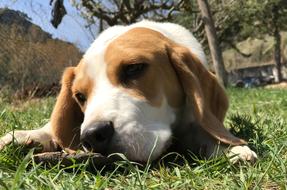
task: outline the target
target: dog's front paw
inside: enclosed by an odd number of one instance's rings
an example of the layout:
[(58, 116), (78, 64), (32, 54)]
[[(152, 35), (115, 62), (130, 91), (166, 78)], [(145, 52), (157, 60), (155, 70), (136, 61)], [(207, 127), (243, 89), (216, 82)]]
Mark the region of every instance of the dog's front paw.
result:
[(247, 161), (253, 163), (257, 160), (257, 154), (253, 151), (247, 146), (235, 146), (231, 148), (230, 149), (228, 153), (228, 157), (230, 158), (230, 162), (234, 164), (240, 161)]
[(36, 152), (49, 151), (57, 150), (58, 146), (51, 138), (50, 135), (47, 134), (39, 130), (28, 130), (26, 131), (16, 131), (7, 133), (6, 135), (0, 138), (0, 150), (1, 150), (6, 146), (13, 143), (13, 144), (22, 146), (29, 149), (32, 148), (36, 148)]
[(10, 132), (5, 135), (4, 136), (0, 138), (0, 150), (1, 150), (6, 146), (12, 143), (14, 143), (18, 145), (28, 145), (32, 143), (33, 143), (31, 139), (28, 138), (26, 133), (21, 131), (17, 131), (13, 132)]

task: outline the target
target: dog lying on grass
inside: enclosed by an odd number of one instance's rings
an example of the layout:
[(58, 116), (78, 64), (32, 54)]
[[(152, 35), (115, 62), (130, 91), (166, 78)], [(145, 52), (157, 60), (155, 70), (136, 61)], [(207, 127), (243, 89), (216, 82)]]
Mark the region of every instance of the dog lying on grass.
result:
[(214, 75), (207, 70), (205, 56), (201, 46), (191, 33), (181, 26), (170, 23), (160, 23), (148, 21), (143, 21), (127, 26), (115, 26), (103, 31), (87, 51), (77, 66), (67, 68), (63, 74), (61, 90), (49, 122), (44, 127), (34, 130), (25, 130), (10, 132), (0, 139), (0, 149), (13, 141), (19, 144), (40, 144), (43, 152), (52, 152), (60, 149), (81, 150), (108, 155), (114, 153), (123, 153), (130, 161), (145, 162), (157, 159), (165, 153), (173, 151), (183, 154), (190, 151), (194, 154), (209, 158), (225, 152), (232, 157), (232, 162), (239, 160), (253, 161), (257, 158), (256, 154), (247, 146), (245, 141), (234, 136), (224, 127), (223, 122), (228, 106), (228, 99), (223, 89), (219, 84)]

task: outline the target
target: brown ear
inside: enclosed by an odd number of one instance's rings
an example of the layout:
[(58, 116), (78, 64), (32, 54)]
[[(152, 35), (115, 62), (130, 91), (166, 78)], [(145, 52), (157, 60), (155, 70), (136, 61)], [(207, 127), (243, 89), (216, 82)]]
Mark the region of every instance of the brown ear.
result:
[(83, 114), (79, 106), (72, 96), (72, 90), (71, 90), (74, 78), (75, 78), (75, 67), (69, 67), (64, 71), (61, 82), (62, 84), (59, 96), (58, 96), (56, 104), (53, 110), (50, 123), (51, 121), (52, 134), (56, 141), (61, 147), (75, 149), (79, 145), (80, 131), (80, 126), (83, 120)]
[(191, 53), (190, 50), (182, 46), (174, 45), (172, 48), (168, 48), (168, 52), (173, 66), (181, 82), (184, 91), (186, 95), (187, 106), (192, 106), (191, 109), (194, 113), (195, 118), (202, 128), (214, 137), (220, 141), (227, 144), (236, 145), (244, 144), (247, 143), (243, 140), (234, 136), (224, 127), (223, 122), (228, 106), (228, 100), (224, 90), (217, 81), (214, 75), (207, 70), (198, 59), (198, 58)]

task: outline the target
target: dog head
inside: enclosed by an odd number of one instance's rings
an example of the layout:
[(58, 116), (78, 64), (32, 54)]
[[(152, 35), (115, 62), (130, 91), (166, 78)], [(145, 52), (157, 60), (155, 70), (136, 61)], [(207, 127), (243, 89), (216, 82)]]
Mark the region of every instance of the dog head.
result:
[[(170, 145), (173, 136), (172, 131), (179, 127), (195, 121), (214, 137), (222, 142), (232, 144), (241, 144), (243, 141), (231, 135), (222, 124), (228, 104), (225, 93), (211, 73), (207, 71), (203, 65), (202, 51), (197, 41), (184, 29), (177, 25), (146, 22), (128, 27), (114, 27), (100, 35), (87, 52), (77, 67), (68, 68), (63, 75), (61, 91), (52, 115), (51, 121), (54, 135), (59, 144), (65, 147), (75, 147), (81, 143), (85, 150), (99, 152), (103, 154), (108, 154), (117, 152), (125, 154), (131, 160), (145, 162), (149, 159), (153, 160), (159, 157)], [(188, 35), (188, 42), (180, 43), (180, 35), (175, 32)], [(167, 30), (171, 27), (174, 32)]]

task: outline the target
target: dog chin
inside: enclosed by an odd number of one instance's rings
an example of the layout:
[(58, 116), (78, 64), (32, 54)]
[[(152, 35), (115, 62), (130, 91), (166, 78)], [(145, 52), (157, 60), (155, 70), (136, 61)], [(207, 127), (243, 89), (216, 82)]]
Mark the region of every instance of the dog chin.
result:
[(110, 143), (109, 149), (107, 152), (108, 154), (119, 153), (124, 155), (128, 160), (140, 162), (145, 162), (152, 161), (160, 157), (165, 150), (169, 147), (171, 140), (171, 131), (170, 127), (162, 124), (153, 124), (155, 125), (144, 126), (141, 128), (137, 128), (136, 130), (134, 126), (132, 131), (125, 131), (120, 132), (116, 131), (113, 138)]

